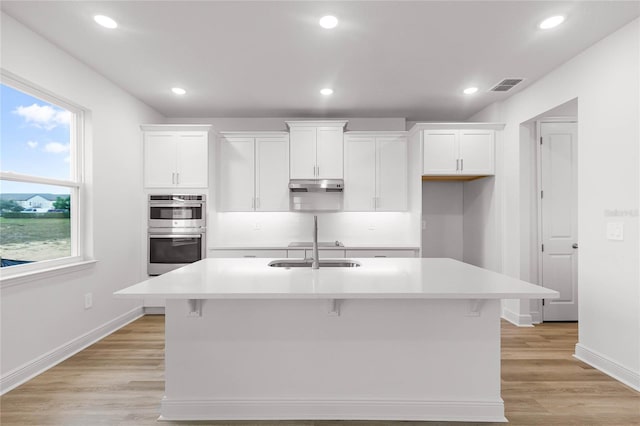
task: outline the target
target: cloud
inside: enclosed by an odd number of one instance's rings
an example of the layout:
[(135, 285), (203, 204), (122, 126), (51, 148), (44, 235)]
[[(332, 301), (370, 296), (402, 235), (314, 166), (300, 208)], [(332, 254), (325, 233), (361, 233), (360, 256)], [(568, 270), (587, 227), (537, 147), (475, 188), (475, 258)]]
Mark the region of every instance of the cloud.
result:
[(33, 149), (37, 147), (38, 146), (38, 142), (36, 141), (27, 141), (26, 144), (27, 144), (29, 148)]
[(70, 163), (70, 156), (68, 156), (64, 158), (64, 162), (69, 163)]
[(39, 105), (35, 103), (30, 106), (19, 106), (15, 108), (13, 112), (24, 118), (25, 122), (35, 127), (51, 130), (60, 125), (68, 126), (72, 115), (69, 111), (58, 109), (48, 105)]
[(45, 152), (54, 153), (63, 153), (69, 151), (69, 144), (64, 144), (57, 142), (50, 142), (45, 145), (44, 150)]

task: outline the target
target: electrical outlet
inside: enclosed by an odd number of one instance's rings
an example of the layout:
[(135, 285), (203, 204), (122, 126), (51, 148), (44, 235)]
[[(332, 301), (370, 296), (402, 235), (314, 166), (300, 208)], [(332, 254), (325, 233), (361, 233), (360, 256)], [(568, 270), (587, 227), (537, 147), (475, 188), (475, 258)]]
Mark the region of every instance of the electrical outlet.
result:
[(621, 222), (607, 222), (606, 235), (608, 240), (615, 240), (620, 241), (624, 240), (624, 224)]
[(254, 225), (254, 230), (258, 231), (259, 230), (261, 229), (260, 223), (259, 222), (255, 222)]
[(85, 309), (89, 309), (92, 308), (93, 303), (92, 300), (92, 293), (86, 293), (84, 296), (84, 307)]
[(369, 224), (368, 229), (370, 231), (375, 231), (376, 229), (376, 228), (375, 224)]

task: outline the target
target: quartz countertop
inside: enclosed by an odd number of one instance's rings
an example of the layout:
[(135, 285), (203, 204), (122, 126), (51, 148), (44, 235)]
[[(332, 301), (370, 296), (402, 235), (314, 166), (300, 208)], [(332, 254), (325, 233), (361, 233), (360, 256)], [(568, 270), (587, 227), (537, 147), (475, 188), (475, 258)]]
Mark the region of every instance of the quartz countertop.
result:
[(169, 299), (375, 299), (524, 299), (557, 298), (558, 292), (449, 258), (354, 258), (362, 266), (353, 268), (343, 267), (327, 267), (316, 270), (309, 268), (279, 268), (267, 266), (274, 259), (258, 258), (228, 259), (208, 258), (120, 290), (114, 293), (117, 298), (132, 298), (155, 297)]

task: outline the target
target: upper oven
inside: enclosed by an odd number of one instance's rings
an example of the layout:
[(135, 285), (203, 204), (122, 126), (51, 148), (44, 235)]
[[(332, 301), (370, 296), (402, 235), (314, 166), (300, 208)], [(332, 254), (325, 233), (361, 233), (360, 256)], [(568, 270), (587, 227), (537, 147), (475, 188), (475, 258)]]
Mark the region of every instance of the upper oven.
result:
[(169, 194), (165, 195), (149, 195), (148, 228), (205, 228), (206, 204), (206, 195), (174, 194)]

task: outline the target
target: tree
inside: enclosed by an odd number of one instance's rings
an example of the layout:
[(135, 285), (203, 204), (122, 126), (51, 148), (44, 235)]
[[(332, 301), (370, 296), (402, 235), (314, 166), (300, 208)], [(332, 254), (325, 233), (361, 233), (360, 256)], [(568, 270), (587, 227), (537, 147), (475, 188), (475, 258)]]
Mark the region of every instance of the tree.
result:
[(64, 197), (66, 198), (61, 197), (57, 197), (55, 201), (53, 202), (53, 206), (55, 209), (59, 209), (70, 210), (70, 197)]
[(18, 204), (13, 200), (6, 200), (2, 199), (4, 200), (0, 200), (0, 211), (6, 211), (19, 212), (23, 210), (23, 207)]

